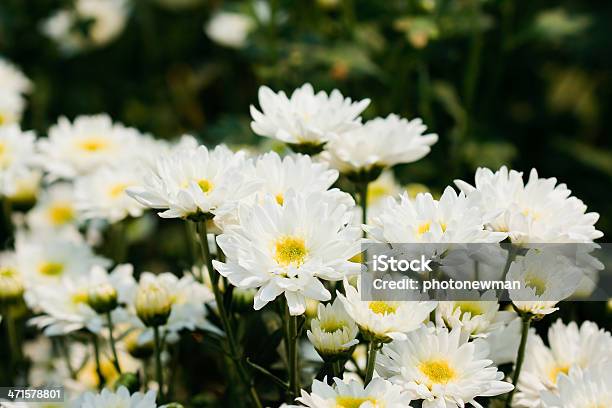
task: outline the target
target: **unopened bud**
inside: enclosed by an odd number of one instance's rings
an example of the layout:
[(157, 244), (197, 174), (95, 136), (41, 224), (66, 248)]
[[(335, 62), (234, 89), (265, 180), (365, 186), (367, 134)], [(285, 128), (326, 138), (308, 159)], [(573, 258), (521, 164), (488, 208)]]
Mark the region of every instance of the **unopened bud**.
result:
[(151, 327), (160, 326), (166, 324), (172, 308), (173, 299), (170, 293), (162, 286), (156, 282), (150, 282), (139, 287), (136, 295), (135, 306), (137, 315), (146, 326)]
[(102, 283), (104, 284), (97, 285), (91, 288), (88, 292), (88, 297), (87, 302), (90, 307), (99, 314), (104, 314), (114, 310), (118, 306), (117, 293), (116, 289), (110, 283)]

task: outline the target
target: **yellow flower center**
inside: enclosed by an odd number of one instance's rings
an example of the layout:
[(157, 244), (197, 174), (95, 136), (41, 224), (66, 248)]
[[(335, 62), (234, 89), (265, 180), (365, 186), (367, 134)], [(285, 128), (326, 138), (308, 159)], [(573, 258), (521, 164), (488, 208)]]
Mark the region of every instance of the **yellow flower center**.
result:
[(522, 214), (527, 217), (531, 217), (533, 220), (537, 220), (541, 218), (542, 214), (532, 209), (527, 209), (529, 208), (522, 210)]
[(52, 206), (48, 211), (49, 217), (53, 225), (58, 226), (66, 224), (74, 220), (74, 216), (75, 216), (73, 207), (67, 203), (59, 203)]
[(210, 181), (206, 179), (201, 179), (197, 181), (197, 183), (201, 190), (205, 193), (209, 193), (213, 188), (213, 183)]
[(276, 201), (279, 205), (283, 205), (284, 203), (284, 197), (282, 193), (280, 193), (275, 196)]
[(110, 143), (106, 140), (100, 137), (90, 137), (79, 142), (78, 147), (82, 150), (92, 153), (98, 152), (106, 149), (110, 147)]
[(388, 186), (381, 183), (371, 183), (368, 185), (367, 196), (367, 204), (370, 205), (374, 204), (379, 201), (383, 198), (391, 194), (391, 190)]
[(455, 301), (456, 308), (458, 308), (461, 312), (460, 318), (462, 318), (466, 313), (470, 313), (471, 317), (477, 316), (483, 314), (482, 306), (476, 301)]
[(72, 303), (76, 305), (79, 304), (86, 303), (88, 299), (88, 295), (87, 291), (83, 290), (84, 291), (79, 291), (72, 294), (71, 299)]
[(430, 230), (431, 223), (432, 222), (428, 221), (418, 226), (417, 231), (417, 235), (419, 235), (419, 236), (424, 234)]
[(534, 288), (537, 296), (541, 296), (545, 291), (547, 286), (545, 281), (541, 278), (536, 276), (527, 276), (525, 279), (525, 283), (527, 287)]
[(339, 321), (335, 319), (328, 319), (326, 320), (321, 320), (320, 323), (320, 327), (323, 331), (328, 333), (332, 333), (338, 330), (340, 330), (345, 326), (342, 321)]
[(393, 304), (390, 304), (384, 301), (370, 301), (368, 305), (369, 309), (373, 311), (374, 313), (382, 315), (392, 314), (396, 312), (398, 306)]
[(0, 267), (0, 277), (3, 278), (12, 278), (17, 276), (17, 273), (15, 269), (8, 267)]
[(39, 266), (39, 272), (44, 275), (49, 276), (57, 276), (62, 274), (64, 270), (64, 266), (63, 264), (59, 262), (48, 261), (46, 262), (42, 262)]
[(0, 113), (0, 126), (4, 124), (6, 123), (4, 122), (8, 122), (7, 121), (2, 113)]
[(278, 239), (275, 243), (275, 254), (274, 259), (279, 265), (286, 266), (292, 265), (299, 266), (304, 263), (306, 257), (308, 252), (307, 251), (304, 239), (292, 236), (288, 236)]
[(556, 384), (557, 382), (558, 375), (562, 373), (567, 375), (569, 372), (570, 367), (567, 365), (556, 365), (550, 370), (549, 377), (553, 384)]
[(377, 406), (377, 400), (371, 397), (363, 397), (341, 396), (336, 396), (336, 408), (359, 408), (363, 404), (369, 401), (372, 405)]
[(10, 159), (8, 155), (8, 148), (5, 144), (0, 141), (0, 168), (8, 167), (10, 163)]
[(116, 199), (120, 197), (129, 186), (129, 184), (125, 183), (117, 183), (110, 188), (108, 192), (110, 197), (114, 199)]
[(428, 378), (431, 384), (446, 384), (456, 378), (456, 374), (447, 361), (442, 359), (434, 359), (436, 360), (431, 360), (420, 363), (419, 368), (422, 373)]

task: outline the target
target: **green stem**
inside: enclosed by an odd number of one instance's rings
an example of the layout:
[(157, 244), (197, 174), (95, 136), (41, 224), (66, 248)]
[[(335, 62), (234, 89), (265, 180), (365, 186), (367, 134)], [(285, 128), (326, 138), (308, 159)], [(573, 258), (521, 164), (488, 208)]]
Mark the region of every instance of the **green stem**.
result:
[(289, 392), (291, 400), (292, 401), (299, 396), (300, 388), (300, 383), (299, 366), (297, 344), (298, 339), (297, 328), (297, 316), (291, 316), (289, 310), (288, 306), (286, 306), (286, 316), (287, 328), (286, 332), (287, 350), (288, 369), (289, 379)]
[(338, 378), (342, 378), (342, 362), (340, 361), (335, 361), (332, 363), (332, 372), (334, 377)]
[(368, 347), (368, 354), (367, 359), (366, 374), (364, 382), (367, 387), (368, 383), (372, 380), (375, 366), (376, 358), (377, 353), (379, 346), (377, 342), (373, 340), (371, 340)]
[(159, 392), (159, 399), (161, 403), (165, 400), (164, 395), (163, 375), (161, 359), (162, 346), (159, 331), (159, 326), (153, 326), (154, 337), (155, 359), (155, 366), (156, 380), (158, 384)]
[(92, 332), (92, 342), (94, 350), (94, 355), (96, 368), (96, 372), (98, 377), (98, 389), (101, 391), (105, 383), (105, 379), (102, 373), (100, 359), (100, 353), (98, 339), (96, 335)]
[(522, 328), (521, 339), (517, 355), (516, 363), (512, 383), (515, 387), (509, 393), (506, 400), (505, 408), (510, 408), (512, 405), (512, 399), (518, 383), (520, 374), (524, 359), (527, 340), (529, 332), (530, 325), (532, 318), (530, 315), (522, 315)]
[(17, 329), (16, 320), (9, 307), (5, 317), (6, 323), (7, 334), (9, 341), (10, 358), (10, 372), (9, 377), (11, 378), (18, 373), (22, 358), (22, 352)]
[[(368, 182), (360, 182), (356, 184), (359, 201), (359, 205), (361, 206), (362, 210), (362, 224), (367, 224), (367, 200)], [(365, 235), (365, 231), (363, 234)]]
[(502, 281), (505, 281), (508, 272), (512, 263), (515, 258), (517, 253), (517, 249), (514, 244), (510, 244), (509, 249), (508, 247), (508, 252), (502, 275)]
[(209, 276), (221, 322), (226, 335), (228, 345), (230, 354), (243, 384), (248, 388), (253, 404), (257, 407), (262, 407), (258, 394), (244, 365), (242, 356), (238, 347), (230, 320), (225, 307), (223, 296), (218, 284), (219, 280), (219, 276), (214, 270), (207, 237), (207, 231), (206, 220), (196, 224), (199, 239), (203, 257), (208, 270)]
[(109, 336), (111, 349), (113, 357), (113, 363), (115, 368), (119, 375), (122, 373), (119, 362), (118, 355), (116, 349), (115, 341), (113, 333), (113, 324), (112, 320), (111, 313), (110, 311), (106, 313), (106, 314), (109, 331)]
[(76, 379), (76, 372), (72, 366), (72, 364), (70, 360), (70, 355), (69, 350), (66, 344), (67, 338), (63, 337), (64, 338), (60, 338), (58, 344), (63, 357), (71, 379)]

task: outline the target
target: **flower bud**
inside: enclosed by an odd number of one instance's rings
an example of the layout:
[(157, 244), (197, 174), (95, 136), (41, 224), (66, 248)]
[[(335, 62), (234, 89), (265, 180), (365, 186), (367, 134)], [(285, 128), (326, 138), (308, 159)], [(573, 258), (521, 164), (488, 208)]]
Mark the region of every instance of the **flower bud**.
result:
[(0, 304), (10, 304), (18, 302), (22, 297), (24, 290), (23, 284), (21, 278), (15, 269), (8, 267), (0, 267)]
[(104, 283), (103, 284), (97, 285), (89, 289), (87, 301), (88, 305), (98, 314), (104, 314), (114, 310), (118, 306), (117, 291), (110, 283)]
[(162, 286), (156, 282), (150, 282), (139, 287), (136, 295), (135, 306), (137, 315), (146, 326), (151, 327), (160, 326), (166, 324), (172, 308), (173, 299), (170, 293)]

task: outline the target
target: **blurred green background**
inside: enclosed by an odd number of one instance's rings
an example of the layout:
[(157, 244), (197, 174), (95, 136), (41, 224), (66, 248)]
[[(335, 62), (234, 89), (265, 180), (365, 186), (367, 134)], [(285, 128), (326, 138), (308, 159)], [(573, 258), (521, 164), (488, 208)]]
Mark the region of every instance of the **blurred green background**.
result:
[[(322, 90), (337, 88), (352, 98), (372, 98), (365, 119), (394, 112), (408, 117), (421, 116), (432, 131), (440, 134), (440, 141), (425, 160), (397, 169), (400, 182), (421, 182), (438, 191), (457, 178), (472, 180), (475, 167), (507, 164), (524, 172), (535, 166), (543, 177), (556, 177), (602, 216), (598, 226), (607, 236), (612, 230), (612, 148), (607, 126), (612, 115), (612, 3), (604, 1), (418, 0), (397, 1), (333, 0), (282, 1), (128, 0), (129, 13), (125, 28), (108, 44), (68, 54), (41, 32), (41, 22), (62, 7), (71, 7), (71, 0), (1, 0), (0, 5), (0, 54), (19, 65), (36, 85), (22, 124), (43, 135), (59, 116), (107, 112), (120, 121), (163, 138), (172, 138), (184, 132), (196, 134), (206, 143), (254, 144), (267, 142), (250, 131), (248, 105), (256, 103), (257, 88), (263, 84), (289, 91), (307, 81)], [(230, 47), (214, 42), (205, 32), (205, 25), (220, 11), (236, 12), (251, 20), (247, 39), (238, 46)], [(74, 29), (87, 32), (89, 26), (86, 21)]]

